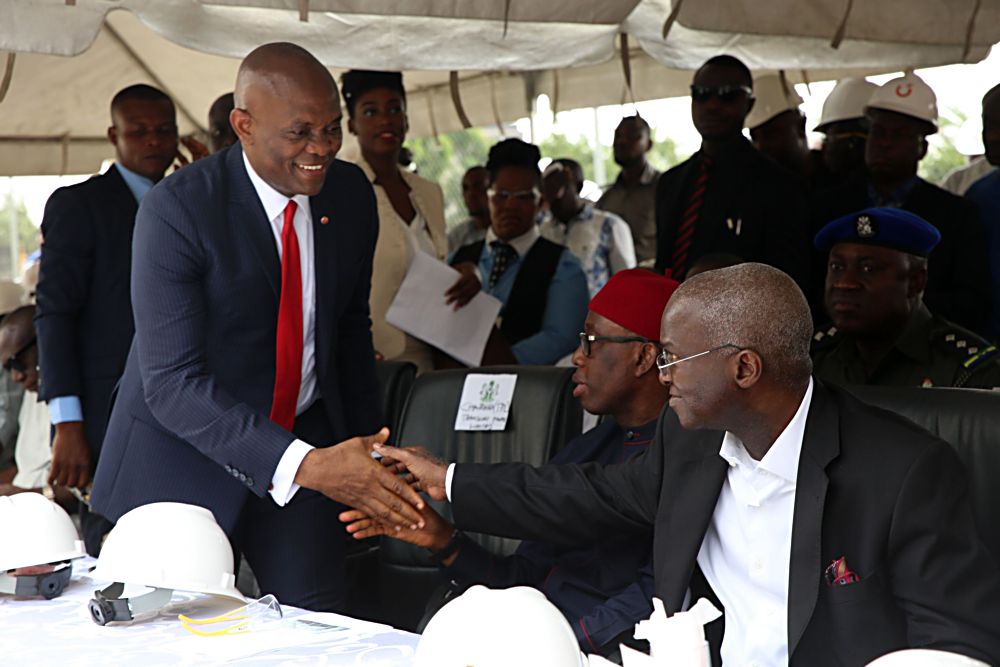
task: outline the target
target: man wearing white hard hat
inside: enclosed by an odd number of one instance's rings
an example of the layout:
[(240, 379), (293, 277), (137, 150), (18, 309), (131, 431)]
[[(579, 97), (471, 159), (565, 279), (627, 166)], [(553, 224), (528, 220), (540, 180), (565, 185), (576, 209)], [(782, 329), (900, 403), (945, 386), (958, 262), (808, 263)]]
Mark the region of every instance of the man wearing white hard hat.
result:
[(826, 167), (837, 185), (863, 172), (865, 167), (865, 150), (869, 126), (865, 113), (865, 108), (878, 86), (862, 78), (849, 78), (839, 80), (824, 102), (819, 123), (813, 130), (825, 134), (822, 146), (822, 156)]
[(799, 108), (803, 101), (783, 72), (768, 74), (755, 79), (754, 86), (756, 101), (745, 122), (753, 144), (756, 149), (793, 173), (804, 178), (811, 189), (828, 184), (829, 178), (819, 152), (810, 151), (806, 137), (805, 116)]
[[(889, 81), (874, 92), (864, 112), (871, 125), (865, 152), (866, 174), (814, 197), (813, 222), (815, 232), (832, 220), (852, 212), (874, 206), (905, 209), (930, 222), (941, 234), (941, 241), (928, 258), (932, 271), (925, 291), (925, 301), (932, 312), (978, 333), (984, 332), (990, 305), (990, 283), (985, 234), (976, 206), (922, 179), (917, 174), (918, 164), (928, 151), (927, 136), (937, 131), (937, 104), (935, 94), (927, 84), (913, 73)], [(817, 262), (819, 277), (826, 275)]]

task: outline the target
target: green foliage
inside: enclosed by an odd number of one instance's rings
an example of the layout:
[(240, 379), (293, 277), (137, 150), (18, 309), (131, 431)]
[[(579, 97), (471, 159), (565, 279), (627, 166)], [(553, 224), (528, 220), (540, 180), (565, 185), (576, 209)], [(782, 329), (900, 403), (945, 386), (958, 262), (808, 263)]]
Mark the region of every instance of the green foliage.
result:
[(489, 148), (495, 142), (477, 127), (469, 130), (441, 135), (435, 139), (433, 137), (413, 139), (406, 142), (406, 146), (411, 150), (418, 174), (440, 185), (444, 193), (445, 205), (445, 215), (450, 225), (458, 223), (466, 217), (466, 213), (462, 197), (461, 180), (466, 170), (473, 166), (486, 164)]
[[(11, 194), (7, 194), (0, 207), (0, 276), (13, 279), (19, 277), (23, 261), (25, 257), (39, 248), (39, 228), (31, 220), (22, 201), (14, 199)], [(11, 267), (10, 254), (10, 231), (13, 217), (16, 215), (19, 258), (16, 266)]]
[(967, 119), (967, 114), (955, 108), (949, 108), (947, 113), (939, 115), (939, 130), (933, 143), (929, 146), (928, 153), (919, 165), (918, 172), (920, 176), (931, 183), (940, 184), (949, 173), (955, 169), (966, 165), (969, 161), (955, 146), (954, 142), (948, 130), (952, 128), (958, 129)]

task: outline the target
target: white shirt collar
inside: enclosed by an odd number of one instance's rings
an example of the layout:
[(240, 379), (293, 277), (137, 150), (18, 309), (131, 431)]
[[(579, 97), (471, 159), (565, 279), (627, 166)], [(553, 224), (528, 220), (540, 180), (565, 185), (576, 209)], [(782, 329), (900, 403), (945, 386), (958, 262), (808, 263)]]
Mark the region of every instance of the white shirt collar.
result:
[[(508, 241), (507, 241), (514, 249), (522, 259), (540, 237), (540, 233), (537, 225), (532, 224), (528, 230), (523, 234)], [(486, 246), (489, 247), (492, 242), (498, 239), (491, 226), (487, 231), (486, 240)]]
[[(251, 164), (245, 152), (242, 152), (243, 161), (250, 179), (261, 202), (268, 220), (274, 220), (278, 215), (282, 214), (287, 205), (289, 198), (277, 191), (260, 177)], [(300, 209), (309, 214), (309, 196), (300, 194), (292, 197)]]
[(747, 466), (753, 469), (765, 470), (794, 484), (797, 479), (798, 465), (807, 417), (813, 391), (813, 381), (811, 376), (806, 391), (794, 416), (759, 463), (752, 459), (739, 438), (730, 432), (726, 431), (719, 454), (732, 466)]

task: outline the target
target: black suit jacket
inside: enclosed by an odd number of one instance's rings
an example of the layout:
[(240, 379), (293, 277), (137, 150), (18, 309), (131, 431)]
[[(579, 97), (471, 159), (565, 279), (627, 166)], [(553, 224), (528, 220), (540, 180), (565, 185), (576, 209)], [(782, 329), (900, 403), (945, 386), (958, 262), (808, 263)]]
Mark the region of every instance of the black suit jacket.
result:
[[(800, 456), (792, 531), (788, 599), (788, 646), (791, 665), (860, 665), (890, 651), (910, 646), (950, 650), (995, 663), (1000, 660), (1000, 572), (975, 531), (963, 467), (949, 446), (896, 415), (862, 404), (843, 390), (816, 382)], [(464, 529), (565, 543), (602, 539), (610, 534), (654, 528), (654, 564), (656, 591), (670, 613), (680, 610), (687, 590), (702, 593), (696, 559), (726, 476), (727, 464), (719, 455), (723, 432), (682, 430), (673, 413), (666, 409), (648, 451), (625, 464), (532, 467), (515, 464), (492, 466), (458, 464), (451, 486), (455, 523)], [(842, 556), (862, 580), (833, 589), (824, 583), (824, 568)], [(717, 659), (721, 633), (715, 630), (713, 647)]]
[(39, 346), (41, 377), (39, 396), (43, 401), (62, 396), (79, 396), (82, 404), (85, 433), (96, 463), (107, 422), (111, 392), (123, 370), (134, 330), (130, 296), (131, 249), (137, 202), (117, 168), (113, 166), (103, 174), (76, 185), (58, 189), (47, 201), (42, 226), (44, 244), (42, 249), (35, 322)]
[[(245, 168), (240, 145), (194, 163), (165, 179), (144, 198), (136, 223), (132, 285), (136, 333), (107, 432), (91, 498), (94, 509), (113, 521), (134, 507), (159, 500), (197, 504), (212, 510), (220, 526), (230, 534), (249, 494), (264, 497), (280, 458), (295, 435), (269, 420), (275, 376), (276, 325), (280, 294), (280, 264), (270, 224)], [(373, 188), (357, 166), (334, 160), (322, 192), (310, 199), (315, 257), (315, 363), (317, 384), (333, 440), (309, 443), (321, 447), (355, 435), (375, 432), (383, 424), (372, 348), (368, 300), (378, 222)]]
[[(971, 202), (920, 179), (902, 202), (902, 208), (924, 218), (941, 232), (941, 241), (931, 253), (928, 262), (929, 276), (923, 299), (933, 313), (977, 332), (984, 332), (991, 307), (991, 283), (986, 235), (977, 207)], [(835, 218), (869, 207), (867, 177), (860, 177), (842, 186), (818, 193), (812, 203), (813, 234)], [(817, 304), (823, 304), (820, 297), (825, 279), (827, 258), (826, 252), (815, 255), (814, 282), (820, 288), (814, 297)]]
[[(759, 153), (747, 140), (741, 139), (731, 150), (715, 158), (689, 252), (688, 267), (702, 255), (713, 253), (732, 253), (747, 261), (762, 262), (776, 267), (791, 275), (805, 292), (808, 288), (810, 249), (808, 209), (804, 182), (796, 179), (773, 161)], [(703, 154), (699, 151), (689, 159), (660, 176), (656, 192), (657, 256), (656, 267), (661, 270), (671, 266), (675, 238), (690, 197), (690, 191)]]

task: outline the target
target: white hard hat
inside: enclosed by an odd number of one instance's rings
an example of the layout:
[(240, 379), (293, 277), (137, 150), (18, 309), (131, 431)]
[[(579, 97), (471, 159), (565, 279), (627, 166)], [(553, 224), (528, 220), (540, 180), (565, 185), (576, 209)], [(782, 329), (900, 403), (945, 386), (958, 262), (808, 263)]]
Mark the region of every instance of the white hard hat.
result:
[(787, 81), (782, 73), (764, 75), (754, 80), (753, 86), (755, 102), (745, 121), (745, 126), (749, 129), (753, 129), (772, 119), (783, 112), (799, 108), (803, 101), (795, 90), (793, 85)]
[(936, 96), (931, 88), (921, 79), (914, 74), (908, 74), (889, 81), (878, 88), (872, 95), (865, 109), (882, 109), (906, 115), (930, 123), (936, 132), (938, 115), (936, 101)]
[(940, 650), (928, 649), (905, 649), (886, 654), (869, 663), (867, 667), (988, 667), (988, 664), (963, 655)]
[(561, 612), (536, 589), (522, 586), (495, 591), (482, 586), (474, 586), (444, 606), (431, 618), (418, 644), (414, 663), (415, 667), (509, 667), (513, 665), (545, 665), (549, 667), (580, 667), (586, 663), (570, 625)]
[[(244, 596), (235, 588), (234, 559), (231, 544), (209, 510), (199, 506), (170, 502), (159, 502), (138, 507), (123, 515), (108, 535), (92, 578), (115, 583), (97, 592), (90, 603), (93, 620), (101, 625), (111, 621), (130, 620), (139, 614), (156, 609), (169, 601), (173, 590), (202, 593), (244, 601)], [(153, 592), (133, 598), (120, 598), (125, 584), (155, 588)]]
[(25, 304), (25, 292), (23, 288), (16, 283), (9, 281), (0, 281), (0, 315), (7, 315)]
[(36, 575), (8, 576), (6, 572), (20, 568), (61, 563), (85, 556), (85, 552), (74, 524), (65, 510), (39, 493), (26, 492), (0, 498), (0, 525), (4, 535), (0, 543), (0, 593), (8, 593), (20, 596), (39, 595), (49, 598), (57, 597), (69, 581), (71, 567), (59, 568), (52, 572)]
[(870, 82), (863, 78), (849, 78), (839, 80), (824, 102), (819, 123), (814, 130), (818, 132), (824, 132), (828, 125), (837, 122), (864, 118), (864, 112), (873, 94), (879, 87), (875, 84)]

